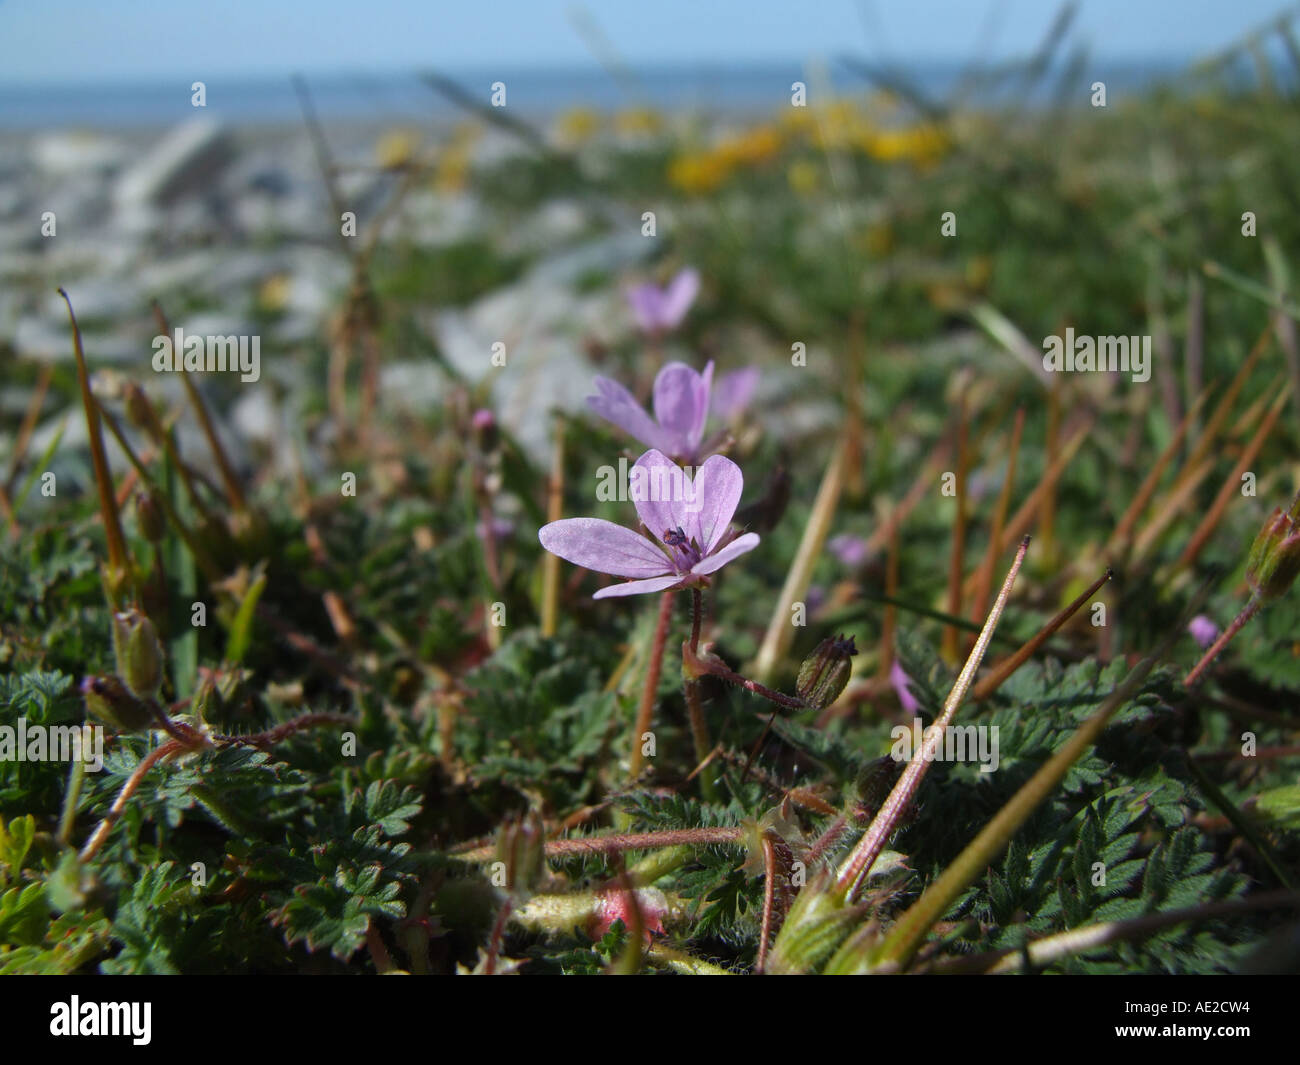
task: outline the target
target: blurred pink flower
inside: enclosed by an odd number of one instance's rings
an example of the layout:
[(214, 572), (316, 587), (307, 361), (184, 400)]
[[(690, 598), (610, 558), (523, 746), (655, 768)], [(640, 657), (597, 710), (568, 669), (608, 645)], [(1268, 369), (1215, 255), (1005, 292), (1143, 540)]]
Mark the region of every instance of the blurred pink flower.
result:
[(595, 413), (623, 430), (646, 446), (686, 463), (692, 463), (697, 459), (709, 410), (714, 363), (710, 360), (701, 375), (682, 362), (673, 362), (666, 365), (657, 374), (653, 391), (654, 420), (650, 417), (626, 388), (611, 379), (597, 376), (595, 383), (599, 394), (587, 398), (588, 405)]
[(913, 682), (896, 658), (891, 665), (890, 680), (905, 713), (915, 714), (921, 704), (910, 691), (908, 686)]
[(719, 379), (713, 395), (712, 414), (724, 421), (728, 421), (741, 414), (751, 401), (759, 380), (759, 370), (755, 367), (745, 367), (724, 374)]
[(1201, 614), (1194, 617), (1188, 625), (1188, 631), (1201, 648), (1208, 648), (1219, 637), (1221, 629), (1206, 615)]
[(700, 279), (698, 272), (691, 267), (681, 270), (663, 289), (651, 283), (643, 283), (629, 287), (626, 294), (628, 302), (640, 328), (649, 335), (657, 335), (677, 328), (698, 294)]
[(837, 560), (850, 569), (856, 569), (864, 563), (869, 556), (867, 540), (850, 534), (839, 534), (827, 541), (827, 548)]

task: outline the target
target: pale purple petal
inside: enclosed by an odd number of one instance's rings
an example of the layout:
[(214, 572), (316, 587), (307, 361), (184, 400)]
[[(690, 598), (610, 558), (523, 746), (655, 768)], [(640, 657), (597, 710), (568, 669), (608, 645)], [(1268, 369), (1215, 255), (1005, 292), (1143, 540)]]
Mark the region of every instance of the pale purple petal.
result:
[(707, 417), (712, 363), (706, 371), (710, 375), (707, 379), (683, 363), (674, 362), (663, 367), (656, 376), (653, 400), (655, 417), (664, 434), (672, 439), (671, 453), (684, 455), (694, 451), (702, 436)]
[(664, 434), (630, 393), (621, 384), (604, 377), (597, 377), (595, 381), (599, 394), (587, 397), (587, 404), (595, 413), (623, 430), (647, 446), (654, 448), (664, 446)]
[(708, 459), (697, 472), (693, 484), (694, 492), (688, 506), (695, 511), (694, 522), (700, 547), (705, 554), (711, 553), (725, 534), (738, 505), (743, 488), (743, 475), (737, 465), (726, 457), (715, 455)]
[(698, 575), (711, 574), (733, 559), (755, 548), (760, 543), (760, 537), (755, 533), (746, 533), (719, 550), (703, 559), (692, 568), (691, 572)]
[(659, 310), (660, 326), (665, 329), (675, 329), (681, 322), (698, 294), (700, 283), (700, 275), (694, 268), (686, 268), (679, 272), (671, 281), (664, 292)]
[(896, 658), (891, 665), (890, 680), (904, 711), (912, 715), (919, 709), (920, 703), (912, 694), (909, 689), (911, 679)]
[(749, 405), (757, 386), (761, 372), (755, 367), (747, 367), (727, 373), (719, 378), (713, 400), (712, 409), (714, 414), (722, 420), (729, 420), (738, 415)]
[(654, 536), (662, 540), (665, 532), (680, 528), (687, 537), (699, 539), (697, 493), (690, 478), (684, 470), (660, 451), (653, 449), (643, 454), (634, 465), (629, 477), (629, 493), (641, 521)]
[(662, 328), (662, 311), (664, 296), (660, 289), (653, 284), (646, 283), (630, 286), (626, 291), (627, 300), (640, 328), (649, 334)]
[(683, 579), (676, 574), (666, 576), (632, 581), (626, 583), (608, 586), (599, 590), (593, 595), (593, 599), (598, 599), (650, 593), (666, 589), (679, 582)]
[(1220, 629), (1210, 618), (1200, 613), (1192, 619), (1188, 626), (1188, 631), (1203, 650), (1211, 646), (1220, 634)]
[(858, 568), (869, 558), (868, 543), (865, 539), (849, 534), (840, 534), (827, 541), (827, 548), (842, 564), (850, 568)]
[(670, 563), (662, 552), (642, 536), (632, 530), (601, 519), (589, 518), (572, 518), (550, 523), (539, 530), (539, 539), (545, 549), (576, 565), (616, 576), (642, 578), (662, 575), (671, 570)]

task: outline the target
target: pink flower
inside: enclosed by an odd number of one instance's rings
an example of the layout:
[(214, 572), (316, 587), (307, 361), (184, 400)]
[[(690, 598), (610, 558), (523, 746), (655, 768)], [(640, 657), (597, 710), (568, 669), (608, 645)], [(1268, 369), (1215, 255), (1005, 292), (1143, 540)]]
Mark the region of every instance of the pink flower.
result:
[(840, 534), (827, 541), (827, 548), (837, 560), (850, 569), (855, 569), (862, 565), (869, 557), (867, 541), (851, 534)]
[(890, 680), (904, 711), (909, 714), (915, 714), (921, 704), (910, 691), (908, 686), (913, 682), (896, 658), (891, 665)]
[(685, 462), (693, 462), (698, 454), (708, 414), (714, 362), (710, 361), (701, 375), (680, 361), (666, 364), (656, 376), (653, 399), (655, 418), (651, 418), (623, 386), (605, 377), (596, 377), (597, 395), (588, 397), (587, 403), (592, 410), (645, 445)]
[(632, 286), (626, 291), (627, 299), (639, 326), (646, 334), (658, 335), (678, 327), (697, 295), (700, 285), (699, 273), (691, 267), (681, 270), (663, 290), (650, 282)]
[(748, 405), (757, 387), (760, 374), (758, 368), (750, 366), (729, 372), (719, 378), (713, 397), (712, 414), (725, 421), (729, 421), (741, 414)]
[(1220, 635), (1220, 628), (1210, 619), (1205, 615), (1201, 614), (1194, 617), (1188, 624), (1188, 631), (1202, 649), (1208, 648)]
[(729, 528), (744, 486), (740, 469), (726, 457), (713, 456), (700, 467), (693, 479), (662, 453), (652, 449), (639, 458), (631, 471), (629, 489), (641, 522), (650, 533), (648, 537), (600, 518), (573, 518), (550, 523), (539, 529), (539, 539), (545, 549), (576, 565), (631, 580), (599, 589), (592, 598), (641, 594), (708, 583), (706, 577), (759, 544), (759, 536), (753, 533), (737, 534)]

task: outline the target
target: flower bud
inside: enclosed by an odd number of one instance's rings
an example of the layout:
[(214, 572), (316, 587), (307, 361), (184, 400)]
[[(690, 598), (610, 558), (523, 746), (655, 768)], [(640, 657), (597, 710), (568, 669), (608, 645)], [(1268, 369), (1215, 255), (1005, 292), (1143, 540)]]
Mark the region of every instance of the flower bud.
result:
[(134, 696), (116, 676), (97, 675), (84, 677), (81, 687), (87, 710), (93, 716), (120, 730), (137, 731), (147, 728), (154, 720), (153, 711), (147, 704)]
[(162, 684), (162, 652), (153, 624), (145, 614), (132, 609), (113, 614), (113, 640), (118, 675), (134, 695), (143, 698), (152, 698), (156, 696)]
[(1264, 600), (1274, 599), (1285, 593), (1300, 572), (1300, 495), (1286, 513), (1277, 508), (1261, 529), (1250, 549), (1246, 570), (1247, 579), (1257, 596)]
[(840, 636), (824, 639), (801, 666), (796, 683), (796, 693), (811, 708), (821, 710), (831, 705), (845, 689), (852, 671), (850, 658), (858, 653), (854, 644), (854, 636)]

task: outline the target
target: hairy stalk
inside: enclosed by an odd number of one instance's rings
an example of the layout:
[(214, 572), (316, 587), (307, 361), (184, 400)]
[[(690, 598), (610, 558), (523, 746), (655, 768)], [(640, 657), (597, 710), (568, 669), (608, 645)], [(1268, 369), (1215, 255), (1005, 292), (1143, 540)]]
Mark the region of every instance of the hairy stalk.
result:
[[(1151, 654), (1132, 669), (1122, 683), (995, 815), (978, 835), (894, 924), (882, 942), (872, 951), (871, 962), (876, 968), (897, 969), (905, 967), (915, 955), (927, 932), (969, 885), (984, 872), (1034, 810), (1057, 788), (1071, 767), (1095, 743), (1113, 715), (1139, 692), (1148, 675), (1182, 631), (1181, 625), (1171, 631)], [(1202, 587), (1187, 610), (1184, 621), (1200, 608), (1209, 586)]]
[[(686, 673), (683, 685), (694, 749), (695, 760), (698, 765), (710, 757), (711, 745), (702, 700), (699, 679)], [(692, 589), (692, 623), (691, 636), (687, 648), (691, 657), (695, 658), (698, 654), (703, 607), (703, 598), (701, 589), (696, 587)], [(701, 776), (701, 789), (706, 801), (716, 801), (717, 791), (713, 776), (704, 772)]]
[(973, 649), (946, 700), (941, 714), (926, 732), (921, 751), (916, 752), (865, 834), (836, 875), (836, 888), (851, 901), (912, 800), (949, 725), (969, 688), (1008, 600), (1029, 545), (1029, 537), (1025, 537), (1022, 542), (982, 631)]
[(777, 870), (775, 846), (769, 834), (765, 834), (762, 841), (765, 876), (764, 895), (761, 919), (760, 938), (755, 970), (760, 973), (764, 971), (772, 931)]
[(171, 738), (142, 758), (119, 792), (109, 810), (79, 854), (79, 861), (85, 863), (91, 860), (100, 850), (110, 834), (112, 828), (123, 812), (127, 803), (139, 788), (149, 770), (162, 760), (183, 752), (186, 748), (182, 743)]
[(643, 738), (652, 728), (654, 707), (661, 673), (668, 628), (671, 619), (674, 591), (670, 589), (662, 593), (658, 618), (651, 645), (646, 677), (639, 708), (634, 723), (631, 745), (629, 777), (633, 781), (639, 776), (644, 764), (644, 757), (642, 753)]
[[(615, 854), (627, 851), (683, 846), (737, 844), (743, 841), (743, 829), (738, 826), (725, 826), (642, 833), (625, 833), (547, 841), (544, 845), (544, 854), (547, 858), (594, 854)], [(469, 850), (451, 853), (452, 859), (473, 864), (495, 861), (498, 846), (494, 843)]]
[(1228, 644), (1254, 616), (1263, 604), (1262, 598), (1256, 593), (1207, 650), (1201, 659), (1183, 680), (1183, 687), (1192, 688), (1198, 681), (1203, 673)]

